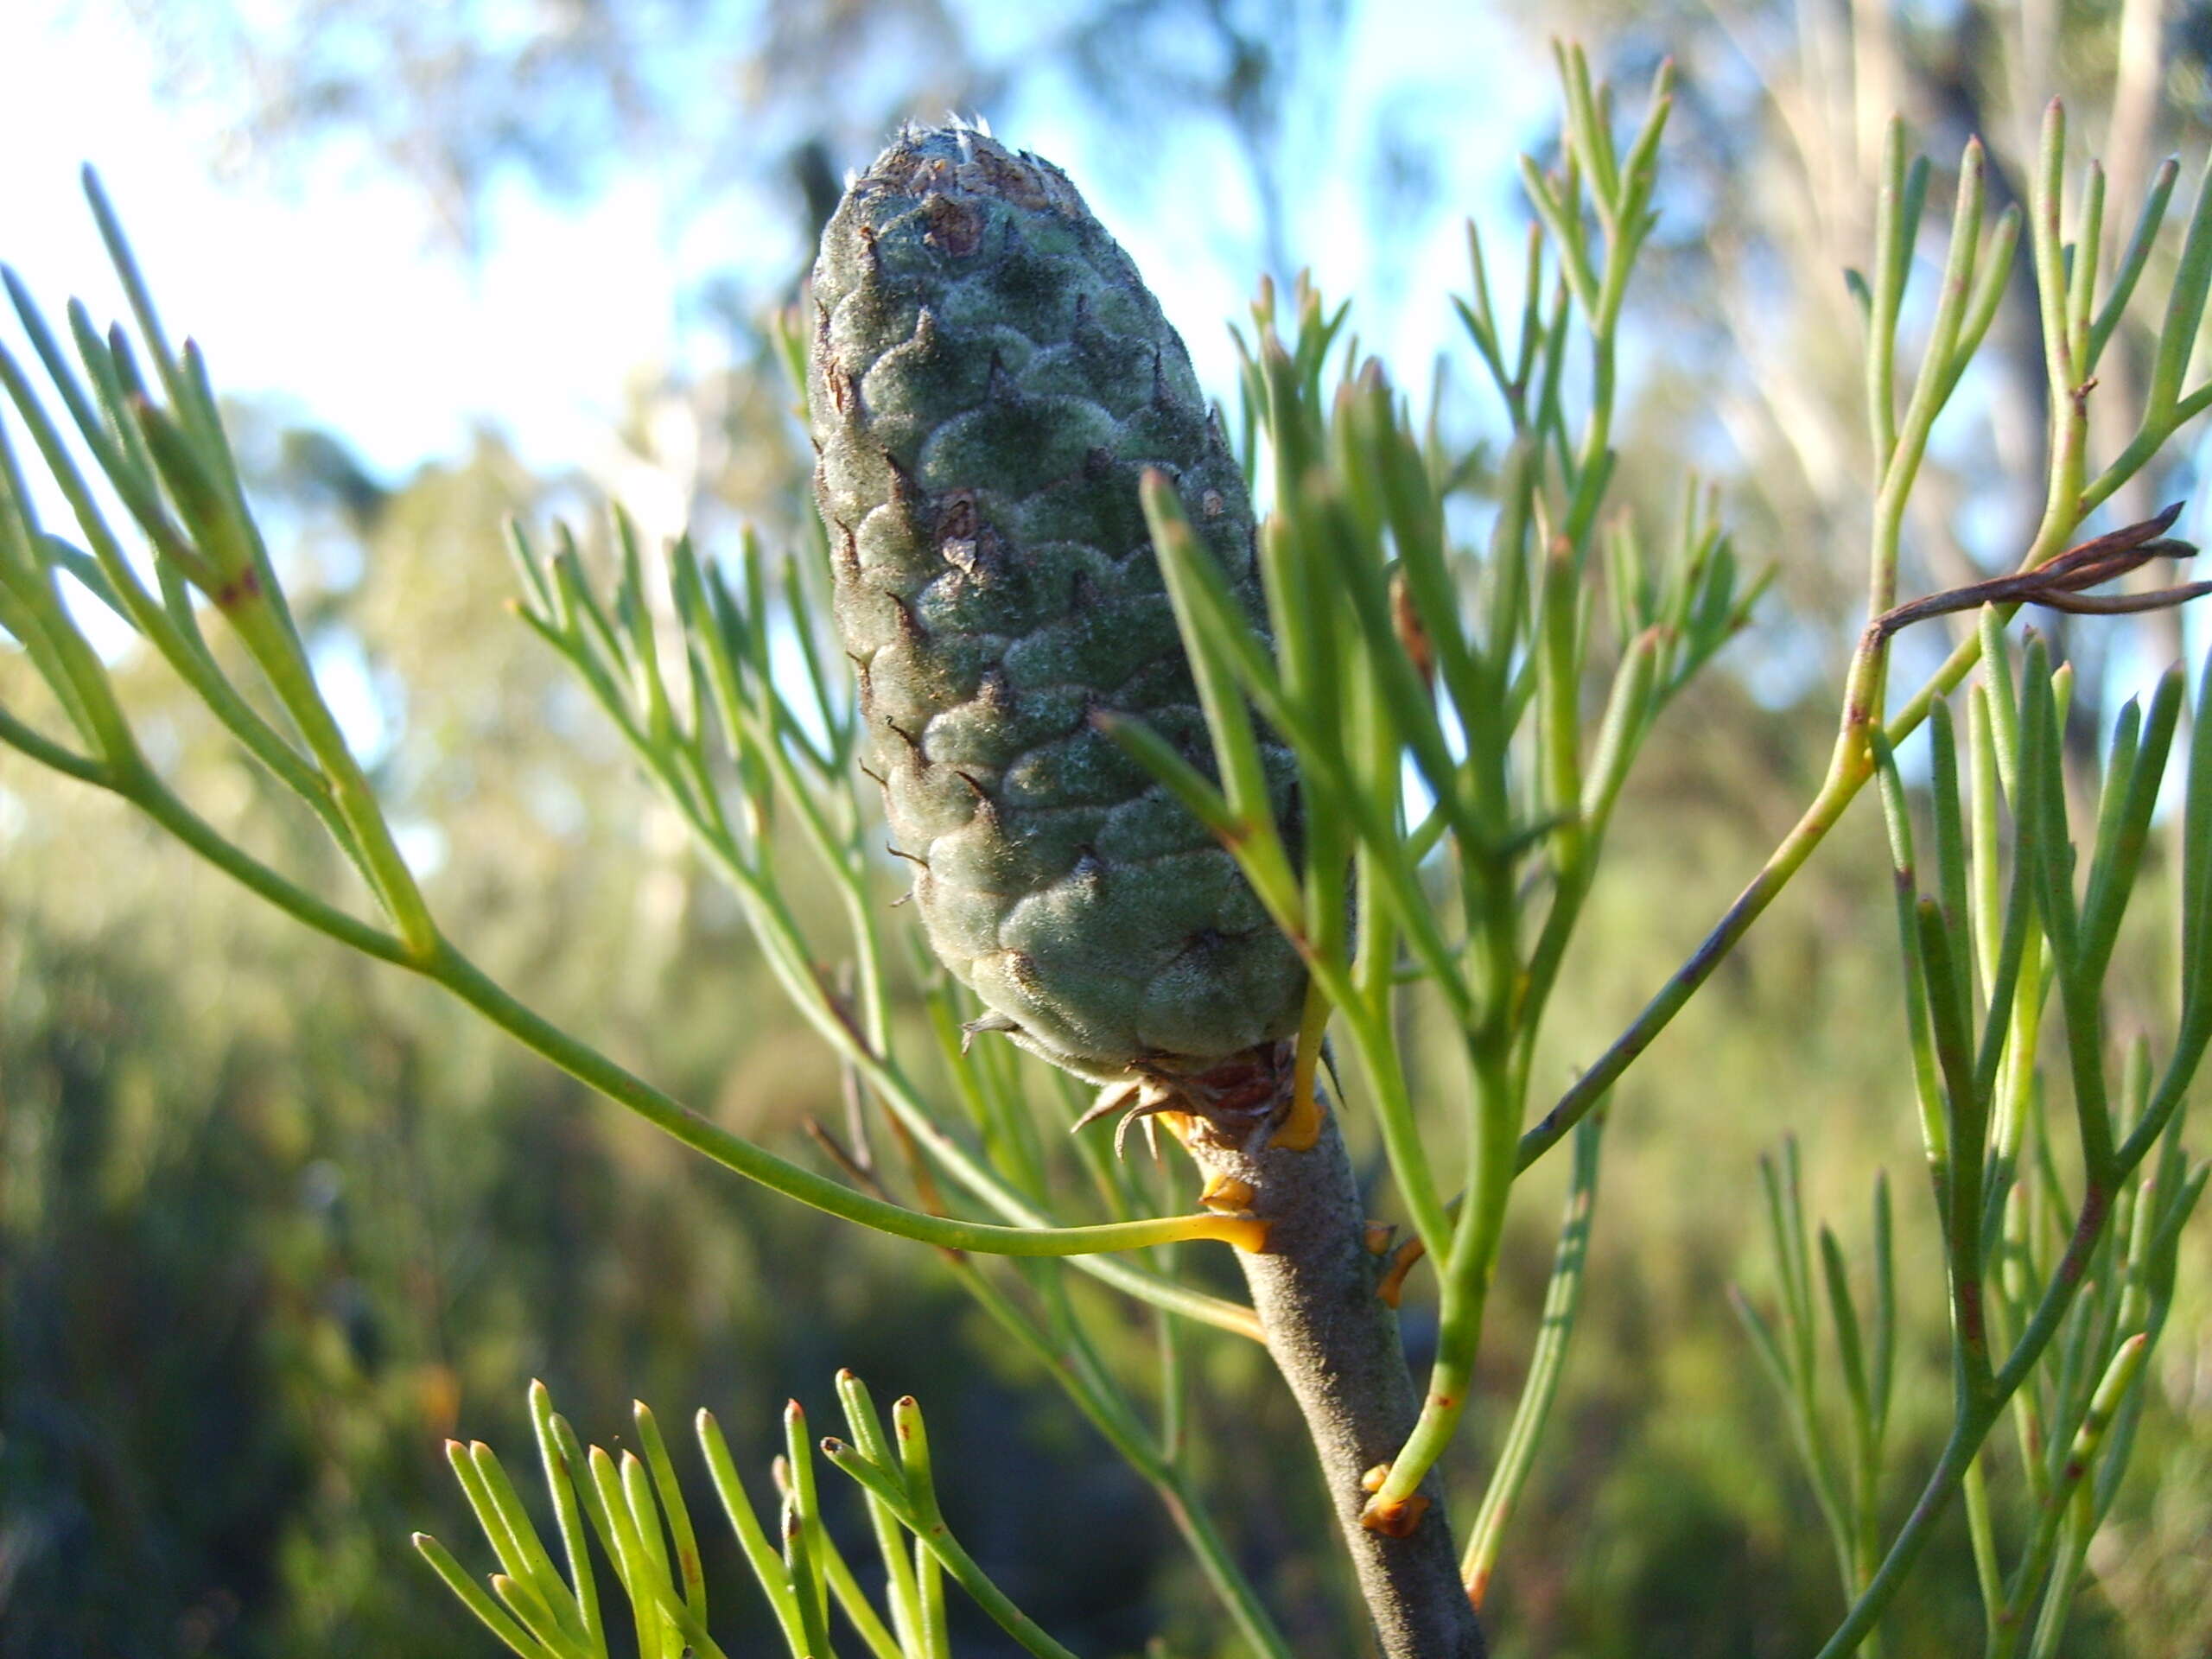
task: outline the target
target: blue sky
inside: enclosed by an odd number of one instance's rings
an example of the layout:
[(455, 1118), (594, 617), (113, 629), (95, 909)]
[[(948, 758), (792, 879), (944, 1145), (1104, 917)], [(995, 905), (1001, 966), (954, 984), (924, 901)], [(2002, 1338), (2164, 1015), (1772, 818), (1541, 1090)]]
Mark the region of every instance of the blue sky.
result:
[[(485, 255), (474, 267), (427, 247), (421, 205), (405, 184), (371, 166), (320, 167), (297, 195), (212, 181), (207, 161), (223, 134), (155, 96), (156, 66), (118, 0), (12, 0), (0, 16), (0, 252), (51, 310), (79, 294), (105, 319), (120, 304), (78, 190), (78, 164), (94, 163), (120, 210), (173, 331), (200, 340), (226, 394), (281, 400), (302, 417), (340, 434), (386, 477), (461, 448), (475, 423), (499, 426), (532, 464), (554, 467), (591, 453), (620, 403), (625, 378), (713, 347), (686, 328), (683, 298), (704, 277), (755, 262), (787, 270), (787, 250), (766, 253), (729, 228), (685, 221), (671, 180), (626, 167), (582, 205), (551, 205), (519, 186), (494, 192)], [(1211, 181), (1236, 175), (1228, 153), (1178, 152), (1179, 173), (1142, 203), (1116, 199), (1113, 143), (1077, 100), (1039, 79), (1011, 107), (982, 111), (1002, 137), (1062, 162), (1157, 284), (1210, 384), (1225, 391), (1234, 366), (1223, 321), (1243, 312), (1253, 279), (1236, 194), (1224, 197)], [(1554, 98), (1547, 73), (1501, 74), (1510, 55), (1504, 26), (1476, 5), (1402, 7), (1379, 0), (1356, 11), (1336, 104), (1345, 133), (1363, 131), (1375, 109), (1413, 97), (1480, 110), (1496, 143), (1442, 155), (1444, 200), (1493, 217), (1510, 208), (1512, 158), (1548, 118)], [(1452, 332), (1446, 295), (1466, 280), (1456, 208), (1376, 271), (1357, 168), (1320, 175), (1298, 213), (1299, 254), (1313, 258), (1327, 293), (1387, 290), (1397, 303), (1357, 319), (1362, 335), (1415, 378)], [(979, 8), (978, 39), (1018, 41), (1026, 8)]]
[(677, 272), (651, 254), (659, 235), (652, 181), (623, 176), (585, 212), (559, 213), (518, 190), (500, 199), (498, 242), (478, 268), (426, 250), (422, 208), (404, 182), (366, 168), (334, 168), (297, 198), (214, 184), (207, 169), (209, 132), (153, 96), (156, 64), (111, 0), (63, 6), (33, 0), (0, 9), (0, 251), (50, 310), (79, 294), (103, 317), (121, 303), (78, 190), (78, 163), (93, 163), (118, 206), (172, 330), (198, 337), (226, 393), (283, 398), (353, 442), (373, 467), (390, 474), (462, 446), (473, 422), (491, 418), (512, 430), (534, 460), (575, 454), (615, 404), (625, 372), (667, 355)]

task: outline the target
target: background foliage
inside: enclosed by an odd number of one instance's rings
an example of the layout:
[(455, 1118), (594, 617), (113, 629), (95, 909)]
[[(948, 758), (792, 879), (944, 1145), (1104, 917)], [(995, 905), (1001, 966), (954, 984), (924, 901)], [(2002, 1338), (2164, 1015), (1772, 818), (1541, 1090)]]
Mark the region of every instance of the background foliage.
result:
[[(249, 902), (113, 803), (0, 756), (0, 1655), (442, 1652), (467, 1639), (445, 1593), (411, 1557), (414, 1529), (467, 1529), (438, 1446), (454, 1431), (518, 1446), (535, 1375), (588, 1437), (617, 1433), (638, 1392), (672, 1410), (704, 1402), (758, 1463), (786, 1393), (829, 1416), (841, 1364), (925, 1400), (956, 1529), (1019, 1603), (1081, 1652), (1204, 1652), (1216, 1626), (1150, 1496), (1002, 1349), (931, 1257), (760, 1196), (592, 1104), (432, 993), (327, 946)], [(2116, 199), (2212, 119), (2212, 13), (2153, 6), (1567, 9), (1624, 79), (1666, 50), (1681, 64), (1671, 191), (1636, 325), (1620, 490), (1656, 519), (1684, 467), (1721, 474), (1739, 546), (1782, 566), (1756, 633), (1669, 715), (1618, 818), (1541, 1076), (1587, 1058), (1674, 965), (1788, 824), (1825, 760), (1866, 507), (1854, 324), (1838, 270), (1859, 263), (1883, 120), (1893, 106), (1920, 124), (1933, 155), (1973, 130), (2018, 192), (2042, 95), (2067, 93)], [(869, 1), (770, 5), (734, 26), (715, 8), (577, 3), (518, 29), (493, 9), (311, 0), (273, 22), (226, 0), (138, 0), (210, 125), (310, 180), (341, 153), (402, 169), (467, 257), (487, 181), (590, 193), (636, 156), (686, 150), (702, 211), (740, 204), (790, 226), (794, 251), (889, 120), (971, 106), (1026, 77), (1095, 89), (1096, 121), (1166, 121), (1235, 164), (1243, 269), (1294, 269), (1318, 235), (1299, 182), (1320, 156), (1352, 153), (1408, 205), (1398, 234), (1461, 205), (1433, 199), (1434, 154), (1483, 137), (1440, 123), (1376, 136), (1331, 129), (1329, 64), (1363, 26), (1349, 8), (1307, 5), (1288, 22), (1217, 0), (1063, 7), (1011, 62), (986, 12)], [(1902, 1065), (1880, 826), (1861, 809), (1618, 1096), (1588, 1289), (1557, 1419), (1491, 1600), (1509, 1652), (1793, 1652), (1834, 1622), (1833, 1571), (1786, 1430), (1724, 1295), (1765, 1295), (1756, 1163), (1786, 1131), (1808, 1154), (1808, 1207), (1863, 1217), (1878, 1164), (1908, 1181), (1919, 1150)], [(365, 664), (389, 739), (379, 787), (435, 860), (434, 900), (486, 966), (553, 1017), (782, 1150), (842, 1109), (833, 1066), (781, 1012), (727, 903), (551, 658), (505, 616), (507, 512), (534, 520), (590, 499), (576, 476), (534, 476), (491, 434), (412, 476), (375, 479), (317, 434), (240, 411), (317, 648)], [(2212, 1232), (2201, 1217), (2185, 1248), (2132, 1481), (2093, 1554), (2070, 1652), (2172, 1656), (2212, 1643)], [(1199, 1441), (1240, 1547), (1300, 1651), (1325, 1650), (1335, 1617), (1329, 1532), (1289, 1403), (1255, 1351), (1195, 1344)], [(802, 501), (803, 447), (753, 317), (774, 292), (720, 296), (733, 366), (714, 376), (639, 381), (629, 453), (679, 479), (708, 543), (737, 514), (775, 536)], [(2010, 563), (2037, 505), (2041, 367), (2029, 315), (1947, 435), (1908, 585), (1954, 583)], [(119, 667), (143, 729), (181, 761), (185, 787), (226, 833), (306, 859), (317, 844), (162, 677)], [(1502, 1418), (1540, 1302), (1563, 1168), (1542, 1172), (1516, 1207), (1481, 1396)], [(1910, 1285), (1897, 1426), (1904, 1466), (1923, 1467), (1940, 1438), (1947, 1393), (1940, 1286)], [(1937, 1654), (1980, 1627), (1962, 1526), (1949, 1525), (1893, 1621), (1894, 1650)], [(2152, 663), (2174, 654), (2158, 620), (2083, 641), (2072, 731), (2079, 743)], [(1901, 1205), (1901, 1259), (1929, 1259), (1925, 1206)], [(1109, 178), (1100, 207), (1145, 211), (1144, 190)], [(2192, 467), (2153, 482), (2152, 505), (2196, 488)], [(0, 655), (0, 700), (22, 690), (22, 665)], [(1189, 73), (1143, 76), (1164, 42)]]

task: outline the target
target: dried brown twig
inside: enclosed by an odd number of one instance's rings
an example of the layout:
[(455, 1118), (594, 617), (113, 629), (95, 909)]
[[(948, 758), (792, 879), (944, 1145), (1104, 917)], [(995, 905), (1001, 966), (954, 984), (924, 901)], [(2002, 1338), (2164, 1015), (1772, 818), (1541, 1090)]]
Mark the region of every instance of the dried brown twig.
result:
[(2212, 581), (2202, 581), (2134, 594), (2093, 596), (2084, 590), (2126, 575), (2157, 557), (2188, 558), (2198, 550), (2193, 543), (2164, 537), (2184, 504), (2177, 501), (2152, 518), (2076, 544), (2035, 569), (1937, 593), (1896, 607), (1874, 618), (1867, 631), (1875, 640), (1885, 639), (1910, 625), (1935, 616), (1975, 609), (1986, 604), (2028, 604), (2073, 614), (2120, 614), (2172, 607), (2212, 591)]

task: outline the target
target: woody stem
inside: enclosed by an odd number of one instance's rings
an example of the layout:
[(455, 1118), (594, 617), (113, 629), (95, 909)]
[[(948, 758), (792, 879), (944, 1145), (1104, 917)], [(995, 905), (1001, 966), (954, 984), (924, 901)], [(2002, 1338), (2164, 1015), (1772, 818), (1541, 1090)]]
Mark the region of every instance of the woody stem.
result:
[[(1453, 1541), (1440, 1504), (1421, 1503), (1402, 1537), (1363, 1527), (1363, 1475), (1396, 1453), (1418, 1418), (1419, 1393), (1403, 1354), (1395, 1311), (1376, 1292), (1385, 1262), (1366, 1248), (1364, 1207), (1332, 1114), (1309, 1149), (1264, 1145), (1255, 1150), (1198, 1121), (1188, 1140), (1193, 1156), (1208, 1173), (1249, 1184), (1252, 1212), (1270, 1223), (1267, 1248), (1259, 1254), (1238, 1253), (1269, 1348), (1303, 1414), (1384, 1659), (1482, 1659), (1486, 1649), (1458, 1569)], [(1418, 1497), (1432, 1500), (1431, 1482)]]

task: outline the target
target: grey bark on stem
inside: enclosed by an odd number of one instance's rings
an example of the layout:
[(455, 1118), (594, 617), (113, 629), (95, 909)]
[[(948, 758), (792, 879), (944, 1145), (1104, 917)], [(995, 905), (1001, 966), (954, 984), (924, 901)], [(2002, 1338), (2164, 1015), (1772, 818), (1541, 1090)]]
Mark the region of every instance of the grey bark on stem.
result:
[(1230, 1137), (1203, 1118), (1193, 1118), (1189, 1148), (1205, 1171), (1250, 1186), (1249, 1211), (1271, 1224), (1265, 1252), (1239, 1255), (1271, 1354), (1300, 1404), (1385, 1659), (1484, 1659), (1485, 1645), (1459, 1572), (1454, 1543), (1432, 1478), (1421, 1490), (1433, 1502), (1407, 1536), (1394, 1538), (1363, 1527), (1363, 1474), (1395, 1456), (1419, 1415), (1419, 1392), (1403, 1354), (1395, 1311), (1376, 1294), (1383, 1262), (1366, 1249), (1364, 1206), (1333, 1114), (1328, 1115), (1315, 1145), (1304, 1151), (1267, 1146), (1248, 1150), (1249, 1137)]

